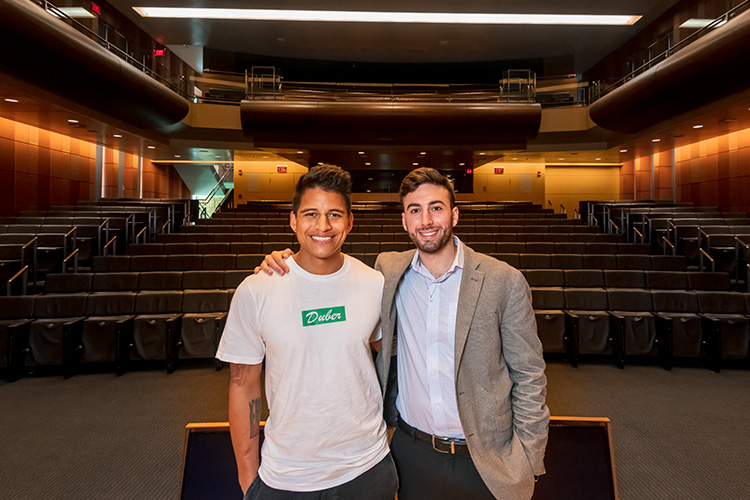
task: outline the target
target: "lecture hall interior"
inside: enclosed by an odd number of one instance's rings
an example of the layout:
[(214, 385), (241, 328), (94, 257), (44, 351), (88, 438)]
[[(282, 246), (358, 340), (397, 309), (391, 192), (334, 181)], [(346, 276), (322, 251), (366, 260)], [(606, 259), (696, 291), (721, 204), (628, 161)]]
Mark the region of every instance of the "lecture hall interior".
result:
[[(453, 181), (460, 218), (453, 232), (467, 245), (521, 270), (530, 285), (538, 333), (547, 363), (547, 404), (561, 429), (577, 418), (605, 424), (603, 494), (573, 494), (542, 475), (535, 498), (746, 499), (750, 489), (750, 147), (750, 0), (540, 0), (517, 2), (436, 0), (248, 1), (194, 0), (187, 6), (164, 0), (0, 0), (0, 187), (0, 495), (4, 498), (185, 498), (186, 424), (227, 421), (228, 369), (214, 358), (235, 289), (271, 251), (299, 246), (289, 224), (292, 197), (299, 178), (318, 163), (339, 165), (352, 175), (354, 225), (341, 250), (373, 267), (379, 253), (414, 248), (402, 225), (399, 185), (417, 167), (434, 167)], [(587, 450), (549, 448), (552, 463), (584, 464)]]

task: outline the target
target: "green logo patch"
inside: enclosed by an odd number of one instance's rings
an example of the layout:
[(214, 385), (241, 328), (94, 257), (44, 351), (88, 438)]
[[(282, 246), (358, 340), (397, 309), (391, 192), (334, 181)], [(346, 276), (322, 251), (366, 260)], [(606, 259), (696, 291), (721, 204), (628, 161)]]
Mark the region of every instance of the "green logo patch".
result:
[(312, 326), (323, 324), (339, 322), (346, 320), (345, 306), (339, 306), (337, 307), (324, 308), (305, 311), (302, 311), (302, 317), (303, 327)]

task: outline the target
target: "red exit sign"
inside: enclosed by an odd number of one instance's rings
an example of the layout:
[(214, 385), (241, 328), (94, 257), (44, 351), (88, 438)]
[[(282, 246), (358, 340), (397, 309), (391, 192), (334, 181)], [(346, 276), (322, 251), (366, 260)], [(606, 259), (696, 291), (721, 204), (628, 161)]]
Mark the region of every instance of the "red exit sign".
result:
[(277, 165), (277, 172), (280, 173), (287, 173), (287, 165)]
[(92, 12), (93, 12), (98, 15), (101, 15), (101, 11), (100, 7), (96, 4), (92, 2), (91, 5)]
[(154, 49), (153, 53), (155, 57), (161, 57), (165, 56), (166, 49), (160, 48), (162, 49)]
[(503, 174), (504, 172), (504, 167), (495, 167), (494, 169), (494, 173), (497, 174)]

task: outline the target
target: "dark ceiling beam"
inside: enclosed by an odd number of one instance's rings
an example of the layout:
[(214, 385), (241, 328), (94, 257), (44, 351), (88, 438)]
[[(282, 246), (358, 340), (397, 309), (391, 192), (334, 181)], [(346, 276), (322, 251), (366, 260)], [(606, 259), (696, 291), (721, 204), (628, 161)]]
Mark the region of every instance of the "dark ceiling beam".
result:
[(722, 27), (694, 42), (684, 49), (596, 101), (590, 108), (590, 118), (603, 128), (622, 133), (635, 133), (704, 105), (714, 102), (750, 88), (750, 67), (747, 63), (750, 59), (750, 10), (738, 15)]
[(189, 112), (189, 104), (186, 100), (66, 24), (47, 13), (39, 6), (27, 0), (0, 0), (0, 46), (7, 48), (0, 59), (0, 73), (91, 109), (102, 111), (116, 119), (145, 130), (165, 128), (182, 120)]
[(541, 120), (541, 107), (537, 104), (516, 104), (492, 102), (473, 103), (441, 102), (362, 102), (342, 101), (332, 102), (254, 100), (241, 103), (241, 121), (244, 133), (258, 147), (325, 147), (330, 148), (403, 146), (452, 148), (524, 148), (527, 141), (537, 136)]

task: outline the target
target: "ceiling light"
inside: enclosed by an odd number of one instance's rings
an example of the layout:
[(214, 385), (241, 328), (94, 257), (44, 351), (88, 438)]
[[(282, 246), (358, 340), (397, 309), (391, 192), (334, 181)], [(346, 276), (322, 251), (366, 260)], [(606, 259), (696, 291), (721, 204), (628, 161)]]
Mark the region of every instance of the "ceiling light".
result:
[(658, 138), (654, 139), (652, 139), (652, 142), (655, 143), (660, 142), (660, 139)]
[(594, 158), (596, 159), (594, 160), (598, 161), (602, 159), (601, 157)]
[(583, 25), (633, 25), (643, 16), (637, 15), (568, 15), (546, 14), (502, 14), (456, 13), (404, 12), (332, 11), (318, 10), (237, 9), (207, 8), (155, 7), (142, 6), (133, 8), (141, 17), (209, 19), (224, 19), (266, 21), (302, 21), (406, 23), (459, 24), (477, 24), (492, 25), (496, 24)]
[(629, 151), (626, 149), (622, 149), (621, 148), (620, 153), (625, 153)]
[(152, 145), (147, 146), (148, 149), (155, 149), (156, 147)]
[(417, 166), (420, 164), (417, 162), (412, 163), (413, 166)]
[(693, 127), (694, 129), (698, 129), (703, 128), (703, 125), (699, 124), (698, 125), (694, 125)]
[(477, 154), (482, 155), (486, 155), (486, 153), (484, 152), (480, 152)]
[(56, 17), (61, 18), (58, 12), (60, 12), (66, 16), (70, 18), (94, 18), (95, 16), (91, 13), (85, 9), (81, 7), (56, 7), (52, 8), (48, 8), (47, 12)]
[(726, 20), (708, 19), (694, 18), (686, 21), (681, 24), (678, 28), (688, 28), (697, 29), (706, 27), (710, 25), (714, 27), (718, 27), (724, 25), (726, 22)]
[(113, 134), (113, 137), (116, 138), (122, 138), (123, 136), (119, 134)]
[(72, 119), (67, 119), (68, 123), (73, 124), (78, 124), (79, 122), (78, 120)]
[(17, 103), (20, 102), (16, 99), (8, 98), (3, 99), (7, 102), (12, 103)]
[(370, 166), (371, 164), (371, 162), (366, 162), (365, 164), (366, 166)]
[(560, 161), (564, 161), (564, 158), (562, 157), (557, 159)]
[(514, 161), (518, 160), (518, 158), (515, 158), (515, 157), (511, 159)]
[(304, 151), (297, 151), (297, 154), (304, 154)]
[(460, 165), (458, 166), (465, 166), (465, 163), (463, 162), (458, 164)]
[(365, 155), (365, 152), (363, 151), (359, 151), (358, 154), (361, 155)]
[(420, 152), (420, 155), (424, 156), (425, 155), (428, 153), (424, 152)]
[(181, 158), (181, 155), (174, 155), (175, 158)]

